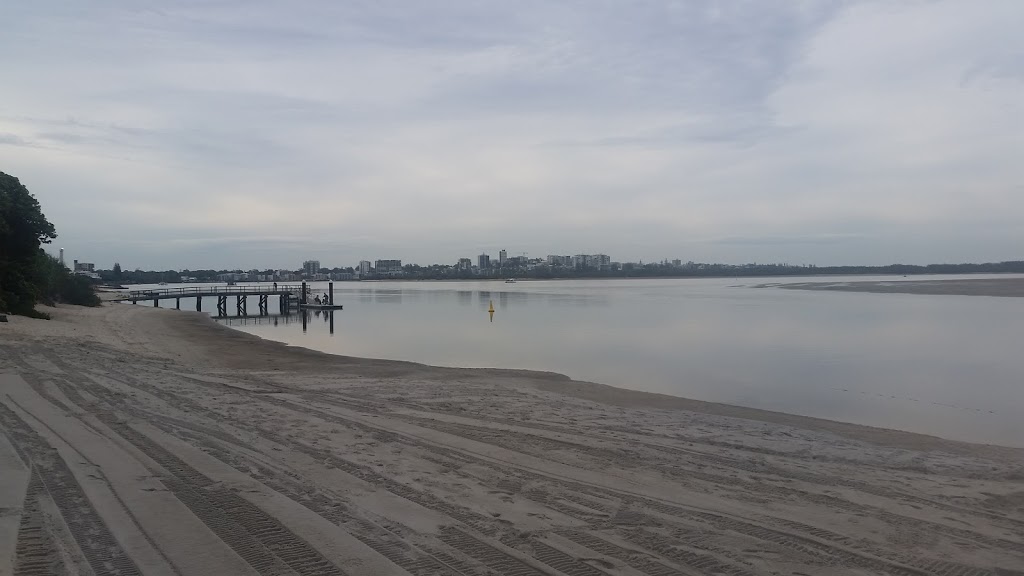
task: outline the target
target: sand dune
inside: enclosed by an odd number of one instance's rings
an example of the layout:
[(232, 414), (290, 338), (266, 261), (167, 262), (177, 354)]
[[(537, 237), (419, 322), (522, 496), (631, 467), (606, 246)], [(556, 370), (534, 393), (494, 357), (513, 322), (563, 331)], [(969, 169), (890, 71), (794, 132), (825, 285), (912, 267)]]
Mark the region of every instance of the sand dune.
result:
[(432, 368), (415, 364), (330, 356), (266, 341), (215, 325), (203, 315), (114, 304), (100, 309), (59, 308), (50, 322), (16, 318), (0, 327), (0, 574), (292, 575), (391, 574), (624, 576), (699, 575), (969, 575), (1024, 574), (1024, 450), (967, 444), (905, 433), (628, 391), (532, 372)]

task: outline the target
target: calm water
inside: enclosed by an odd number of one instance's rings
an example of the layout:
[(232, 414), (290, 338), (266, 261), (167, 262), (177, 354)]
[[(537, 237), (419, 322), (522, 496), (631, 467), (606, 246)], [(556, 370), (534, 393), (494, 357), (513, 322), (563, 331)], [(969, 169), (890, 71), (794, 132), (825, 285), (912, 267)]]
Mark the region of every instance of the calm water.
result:
[[(324, 317), (311, 316), (305, 331), (298, 317), (228, 321), (235, 329), (333, 354), (408, 360), (444, 366), (525, 368), (558, 372), (579, 379), (635, 389), (931, 434), (949, 438), (1024, 446), (1024, 357), (1020, 343), (1024, 320), (1024, 299), (800, 291), (750, 287), (778, 279), (702, 279), (518, 282), (423, 282), (335, 283), (335, 301), (346, 307), (335, 316), (333, 336)], [(314, 285), (314, 292), (324, 293), (327, 283)], [(491, 301), (496, 311), (491, 322), (487, 310)], [(215, 310), (215, 300), (209, 300), (203, 310)], [(250, 298), (250, 313), (255, 312), (255, 298)], [(181, 306), (195, 309), (191, 298)]]

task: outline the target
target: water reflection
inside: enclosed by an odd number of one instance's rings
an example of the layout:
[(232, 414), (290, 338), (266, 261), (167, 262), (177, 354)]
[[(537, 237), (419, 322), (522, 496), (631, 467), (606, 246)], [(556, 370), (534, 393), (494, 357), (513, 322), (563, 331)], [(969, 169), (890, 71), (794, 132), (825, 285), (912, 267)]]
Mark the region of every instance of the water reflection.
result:
[(264, 325), (270, 324), (274, 326), (291, 324), (299, 321), (299, 313), (293, 313), (291, 314), (275, 314), (263, 316), (256, 315), (250, 316), (242, 316), (214, 317), (214, 320), (225, 325), (234, 327)]
[(216, 322), (235, 328), (270, 327), (283, 327), (301, 324), (303, 334), (307, 332), (310, 324), (317, 320), (321, 320), (328, 325), (328, 335), (334, 335), (334, 310), (302, 310), (291, 313), (282, 314), (235, 316), (222, 317), (214, 316)]
[(396, 304), (401, 304), (404, 293), (400, 290), (375, 290), (373, 294), (375, 303)]
[(329, 335), (333, 336), (335, 332), (334, 321), (334, 310), (320, 310), (318, 309), (311, 311), (307, 309), (303, 309), (300, 313), (302, 321), (302, 329), (303, 333), (307, 333), (309, 324), (313, 321), (318, 320), (322, 317), (323, 321), (329, 325)]
[(404, 300), (413, 301), (434, 300), (449, 301), (453, 299), (458, 304), (464, 306), (472, 306), (474, 301), (486, 307), (491, 301), (496, 301), (499, 308), (507, 306), (511, 303), (524, 303), (528, 301), (553, 301), (566, 305), (570, 304), (584, 306), (606, 305), (608, 301), (607, 297), (599, 294), (578, 294), (551, 292), (531, 292), (519, 290), (512, 291), (476, 290), (436, 290), (381, 288), (335, 288), (334, 294), (337, 300), (346, 299), (366, 304), (378, 303), (393, 304), (401, 304)]

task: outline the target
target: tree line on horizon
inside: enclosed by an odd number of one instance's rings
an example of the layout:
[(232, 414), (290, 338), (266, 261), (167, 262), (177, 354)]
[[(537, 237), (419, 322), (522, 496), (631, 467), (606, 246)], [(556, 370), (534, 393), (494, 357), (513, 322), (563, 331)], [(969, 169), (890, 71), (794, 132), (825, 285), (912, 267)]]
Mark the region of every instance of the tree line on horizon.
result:
[[(824, 266), (777, 264), (751, 264), (739, 265), (708, 263), (690, 263), (680, 266), (664, 263), (624, 263), (620, 269), (610, 270), (539, 266), (529, 270), (525, 268), (494, 268), (481, 274), (459, 269), (455, 266), (438, 264), (427, 266), (409, 264), (403, 265), (403, 277), (390, 279), (421, 280), (468, 280), (514, 278), (529, 279), (615, 278), (662, 278), (780, 276), (855, 275), (989, 274), (1010, 273), (1024, 273), (1024, 261), (1005, 261), (992, 263), (971, 263), (918, 265), (896, 264), (881, 266)], [(96, 270), (104, 282), (134, 284), (177, 283), (184, 276), (195, 278), (197, 282), (213, 282), (221, 274), (252, 272), (239, 269), (227, 270), (166, 270), (162, 271), (122, 270), (118, 263), (110, 270)], [(352, 274), (353, 268), (322, 269), (323, 273), (340, 274)], [(271, 275), (275, 271), (267, 269), (257, 273)]]
[(53, 305), (59, 302), (96, 307), (101, 303), (89, 279), (72, 273), (55, 258), (45, 252), (42, 247), (57, 237), (55, 228), (45, 217), (37, 200), (16, 177), (0, 172), (0, 312), (48, 319), (48, 314), (36, 310), (37, 304)]

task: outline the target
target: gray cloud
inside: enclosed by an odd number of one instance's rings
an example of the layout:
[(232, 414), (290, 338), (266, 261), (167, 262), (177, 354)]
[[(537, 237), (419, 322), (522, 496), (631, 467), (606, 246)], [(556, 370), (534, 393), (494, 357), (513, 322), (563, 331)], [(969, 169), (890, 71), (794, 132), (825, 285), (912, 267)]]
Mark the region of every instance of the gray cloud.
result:
[(863, 239), (863, 236), (854, 234), (818, 234), (816, 235), (794, 236), (774, 236), (732, 237), (713, 239), (711, 243), (722, 244), (745, 245), (798, 245), (805, 244), (816, 245), (845, 243)]
[(10, 133), (0, 133), (0, 145), (22, 146), (29, 145), (26, 141), (18, 135)]
[(626, 4), (562, 1), (420, 3), (396, 0), (340, 3), (312, 0), (293, 6), (262, 0), (73, 3), (43, 0), (6, 8), (0, 70), (8, 80), (0, 96), (0, 169), (18, 176), (39, 197), (67, 249), (86, 260), (146, 267), (294, 266), (309, 255), (338, 266), (377, 256), (440, 262), (504, 247), (513, 253), (608, 252), (616, 258), (877, 263), (1018, 258), (1024, 230), (1010, 215), (1024, 208), (1022, 40), (1016, 28), (1024, 9), (1016, 0), (909, 2), (847, 1), (643, 1)]

